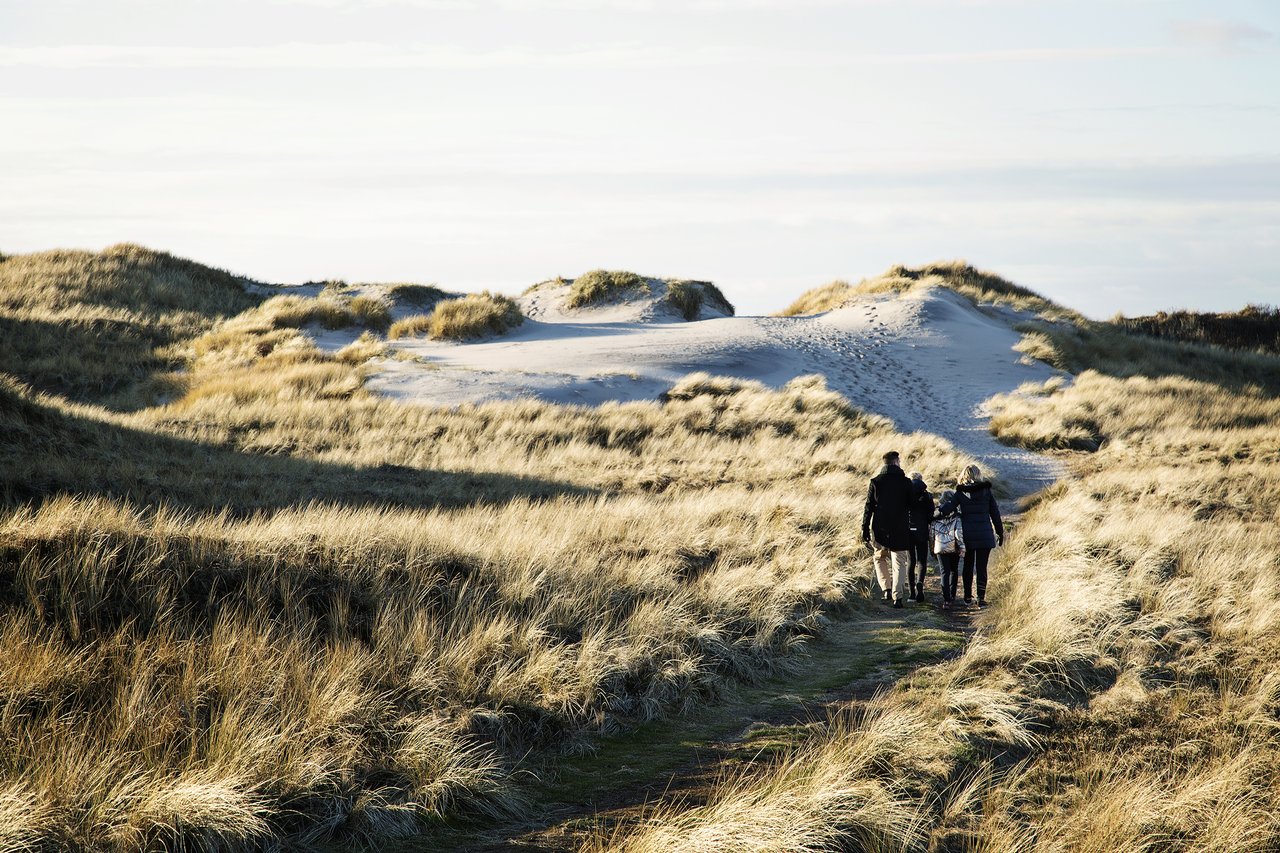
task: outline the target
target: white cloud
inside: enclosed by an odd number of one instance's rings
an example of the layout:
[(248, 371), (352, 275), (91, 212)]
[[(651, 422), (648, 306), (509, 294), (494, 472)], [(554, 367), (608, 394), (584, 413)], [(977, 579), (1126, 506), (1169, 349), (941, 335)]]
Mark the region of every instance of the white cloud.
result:
[(413, 48), (361, 42), (357, 43), (290, 43), (268, 46), (231, 46), (225, 47), (96, 45), (0, 46), (0, 66), (60, 68), (241, 68), (264, 69), (447, 69), (605, 67), (675, 67), (745, 64), (770, 64), (803, 67), (985, 63), (1071, 62), (1163, 55), (1169, 51), (1161, 47), (1046, 48), (882, 54), (777, 50), (712, 45), (694, 49), (620, 44), (601, 48), (555, 51), (519, 48), (479, 51), (453, 46), (428, 46)]

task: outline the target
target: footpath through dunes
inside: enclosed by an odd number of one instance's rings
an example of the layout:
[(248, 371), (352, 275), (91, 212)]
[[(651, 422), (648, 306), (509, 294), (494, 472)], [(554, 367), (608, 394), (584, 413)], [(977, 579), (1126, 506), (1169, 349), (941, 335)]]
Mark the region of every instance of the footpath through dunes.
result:
[(1055, 460), (998, 443), (989, 433), (985, 402), (994, 395), (1009, 392), (1028, 382), (1043, 383), (1061, 372), (1023, 357), (1014, 348), (1022, 336), (1013, 326), (1025, 317), (1004, 306), (978, 305), (945, 287), (923, 286), (904, 293), (855, 294), (843, 307), (811, 317), (711, 317), (694, 322), (646, 310), (646, 302), (622, 303), (603, 308), (565, 311), (547, 303), (546, 294), (535, 291), (521, 300), (528, 317), (522, 326), (500, 337), (461, 345), (423, 340), (397, 341), (402, 357), (377, 360), (367, 387), (398, 399), (422, 404), (451, 404), (528, 397), (572, 405), (655, 398), (693, 371), (751, 379), (776, 388), (801, 375), (822, 374), (829, 387), (863, 410), (888, 417), (901, 432), (923, 431), (939, 435), (999, 474), (1005, 497), (1030, 493), (1054, 481), (1061, 473)]
[(693, 708), (681, 715), (649, 721), (628, 732), (597, 741), (590, 752), (556, 758), (535, 769), (536, 780), (530, 788), (540, 807), (530, 817), (426, 835), (390, 848), (398, 853), (449, 851), (476, 853), (522, 850), (531, 853), (576, 853), (610, 846), (607, 839), (636, 831), (655, 815), (705, 807), (727, 780), (766, 770), (821, 733), (831, 719), (856, 719), (868, 713), (872, 701), (922, 668), (949, 660), (961, 653), (974, 629), (974, 612), (937, 610), (933, 603), (937, 594), (935, 569), (930, 571), (928, 603), (896, 611), (869, 600), (831, 624), (779, 673), (759, 683), (734, 685), (717, 702)]

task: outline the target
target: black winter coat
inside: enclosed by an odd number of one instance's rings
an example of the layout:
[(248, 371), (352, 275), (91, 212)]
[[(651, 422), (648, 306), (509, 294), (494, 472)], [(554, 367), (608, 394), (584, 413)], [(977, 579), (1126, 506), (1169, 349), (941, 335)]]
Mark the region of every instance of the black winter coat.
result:
[(870, 481), (864, 509), (863, 528), (864, 537), (870, 532), (875, 542), (890, 550), (899, 551), (909, 550), (911, 543), (910, 530), (911, 482), (900, 467), (886, 465), (877, 476)]
[(938, 509), (943, 516), (958, 510), (961, 517), (966, 549), (991, 549), (997, 546), (997, 537), (1003, 538), (1004, 531), (999, 509), (988, 480), (975, 483), (958, 485), (954, 497)]
[(926, 530), (933, 519), (935, 507), (933, 495), (929, 493), (923, 482), (916, 480), (911, 480), (912, 498), (910, 510), (910, 526), (914, 531)]

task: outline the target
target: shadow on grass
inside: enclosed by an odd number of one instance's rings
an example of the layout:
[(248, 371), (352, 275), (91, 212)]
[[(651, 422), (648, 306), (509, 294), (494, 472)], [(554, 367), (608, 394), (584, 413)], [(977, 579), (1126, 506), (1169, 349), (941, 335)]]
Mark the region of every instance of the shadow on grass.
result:
[(99, 403), (122, 411), (144, 405), (139, 398), (130, 405), (119, 405), (128, 391), (176, 365), (158, 356), (155, 351), (176, 339), (169, 329), (129, 321), (103, 318), (64, 320), (56, 323), (0, 316), (0, 371), (14, 375), (37, 390), (85, 403)]
[(544, 499), (562, 495), (590, 495), (592, 490), (559, 482), (497, 473), (453, 472), (389, 465), (365, 468), (287, 456), (250, 454), (229, 447), (212, 445), (73, 415), (31, 399), (9, 383), (0, 382), (0, 500), (5, 505), (39, 503), (59, 494), (112, 497), (146, 505), (162, 504), (192, 510), (225, 510), (238, 514), (317, 503), (359, 507), (431, 508), (504, 503), (516, 498)]

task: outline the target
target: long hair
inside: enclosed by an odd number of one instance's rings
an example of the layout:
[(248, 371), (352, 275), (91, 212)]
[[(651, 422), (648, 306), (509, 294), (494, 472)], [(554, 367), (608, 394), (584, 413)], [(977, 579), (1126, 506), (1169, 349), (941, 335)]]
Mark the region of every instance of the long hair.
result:
[(965, 485), (976, 483), (981, 479), (981, 471), (979, 467), (975, 465), (968, 465), (962, 471), (958, 479), (958, 484)]

